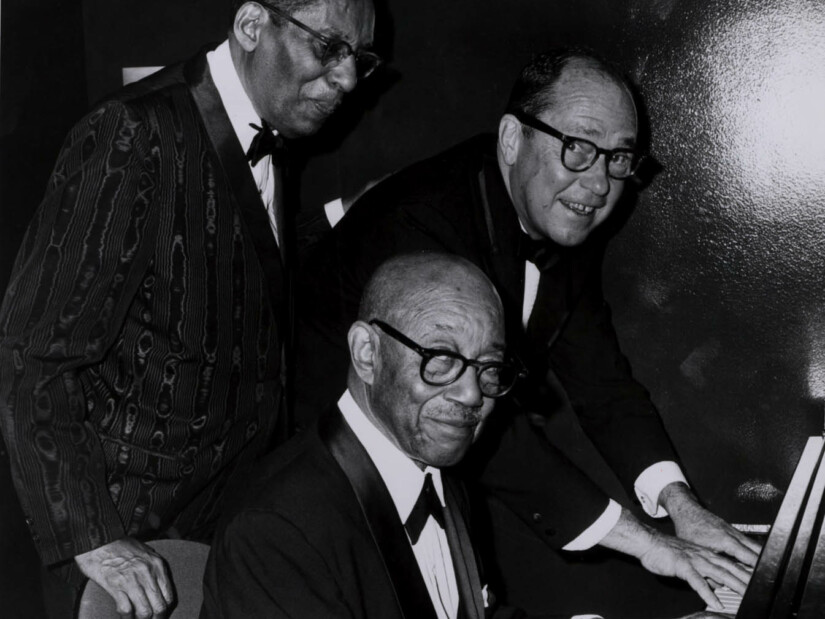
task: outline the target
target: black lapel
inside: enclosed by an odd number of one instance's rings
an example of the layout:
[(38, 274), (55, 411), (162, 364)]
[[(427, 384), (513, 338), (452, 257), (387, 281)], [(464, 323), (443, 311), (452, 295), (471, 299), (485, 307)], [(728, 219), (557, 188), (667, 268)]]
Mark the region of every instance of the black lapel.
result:
[(417, 562), (390, 494), (368, 454), (344, 420), (340, 412), (336, 408), (330, 410), (319, 421), (319, 432), (321, 439), (350, 481), (393, 586), (401, 615), (409, 619), (437, 619), (436, 614)]
[(483, 619), (485, 615), (481, 594), (482, 588), (476, 558), (467, 526), (465, 514), (468, 508), (468, 503), (457, 480), (451, 478), (446, 474), (442, 474), (446, 508), (445, 527), (460, 596), (459, 618), (464, 619)]
[(518, 244), (521, 231), (515, 209), (505, 187), (494, 153), (488, 147), (482, 155), (480, 163), (471, 181), (476, 205), (475, 213), (482, 213), (476, 224), (480, 227), (479, 234), (485, 239), (486, 251), (481, 251), (485, 258), (487, 272), (502, 296), (508, 321), (514, 323), (510, 327), (515, 332), (521, 330), (513, 328), (520, 325), (521, 311), (524, 293), (524, 266), (518, 255)]
[(284, 276), (279, 249), (272, 233), (268, 215), (256, 186), (244, 153), (230, 122), (208, 69), (205, 53), (201, 53), (187, 63), (184, 69), (184, 75), (209, 137), (227, 178), (246, 229), (252, 240), (267, 282), (271, 308), (279, 323), (281, 333), (286, 333), (285, 312), (282, 306), (284, 283)]

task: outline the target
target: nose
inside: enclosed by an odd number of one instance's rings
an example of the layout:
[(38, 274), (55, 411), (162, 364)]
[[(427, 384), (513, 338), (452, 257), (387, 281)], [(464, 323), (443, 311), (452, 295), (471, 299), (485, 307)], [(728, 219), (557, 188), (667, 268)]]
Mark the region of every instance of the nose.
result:
[(355, 87), (358, 81), (356, 68), (355, 55), (352, 54), (330, 68), (327, 77), (329, 83), (344, 93), (352, 91)]
[(480, 390), (476, 368), (469, 365), (457, 381), (449, 385), (445, 394), (446, 398), (467, 407), (480, 407), (483, 403), (483, 395)]
[(608, 174), (607, 153), (600, 153), (595, 162), (590, 168), (580, 173), (580, 184), (593, 193), (599, 196), (606, 196), (610, 190), (610, 178)]

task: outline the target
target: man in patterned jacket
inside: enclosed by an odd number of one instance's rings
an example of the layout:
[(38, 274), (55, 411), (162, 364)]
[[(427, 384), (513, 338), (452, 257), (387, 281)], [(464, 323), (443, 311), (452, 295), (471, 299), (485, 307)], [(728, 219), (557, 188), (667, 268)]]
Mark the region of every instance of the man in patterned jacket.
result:
[(289, 330), (283, 253), (288, 252), (278, 139), (313, 135), (378, 59), (370, 51), (374, 17), (371, 0), (237, 1), (227, 41), (212, 51), (161, 71), (101, 104), (75, 126), (64, 144), (42, 203), (21, 247), (0, 316), (0, 416), (15, 485), (34, 541), (46, 567), (67, 566), (70, 581), (78, 585), (79, 571), (105, 588), (117, 602), (119, 612), (146, 616), (163, 614), (174, 597), (164, 564), (141, 540), (167, 536), (209, 539), (227, 481), (267, 447), (283, 421), (283, 345)]

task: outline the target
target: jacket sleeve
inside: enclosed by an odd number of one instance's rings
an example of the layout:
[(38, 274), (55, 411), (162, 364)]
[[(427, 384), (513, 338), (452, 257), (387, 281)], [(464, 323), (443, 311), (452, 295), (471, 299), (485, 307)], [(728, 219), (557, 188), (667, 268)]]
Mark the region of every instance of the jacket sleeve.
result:
[(251, 617), (266, 617), (274, 619), (321, 617), (332, 619), (352, 619), (355, 615), (345, 603), (343, 594), (324, 556), (324, 551), (313, 546), (297, 523), (278, 513), (268, 510), (247, 510), (235, 515), (212, 545), (204, 579), (204, 601), (200, 617), (204, 619), (243, 619)]
[(29, 228), (18, 255), (0, 314), (0, 420), (10, 456), (13, 478), (32, 536), (45, 565), (62, 561), (124, 536), (123, 525), (107, 488), (102, 450), (87, 418), (83, 373), (100, 361), (113, 341), (152, 256), (157, 217), (152, 205), (157, 188), (158, 150), (145, 123), (121, 103), (109, 102), (91, 113), (71, 131), (59, 156), (42, 204)]
[(584, 430), (632, 496), (634, 480), (649, 466), (662, 461), (677, 461), (677, 457), (657, 411), (644, 387), (633, 378), (629, 362), (622, 353), (612, 321), (610, 309), (602, 295), (600, 254), (585, 265), (587, 270), (573, 275), (584, 280), (583, 290), (573, 306), (567, 322), (548, 352), (548, 366), (561, 383)]

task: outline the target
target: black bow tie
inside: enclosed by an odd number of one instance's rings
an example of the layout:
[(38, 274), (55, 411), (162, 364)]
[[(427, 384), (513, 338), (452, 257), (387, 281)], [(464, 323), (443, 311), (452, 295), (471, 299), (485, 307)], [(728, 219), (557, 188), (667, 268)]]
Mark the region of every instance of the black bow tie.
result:
[(426, 523), (431, 515), (443, 530), (445, 525), (443, 509), (434, 487), (431, 474), (427, 473), (425, 477), (425, 483), (413, 508), (404, 526), (410, 538), (412, 544), (416, 544)]
[(552, 267), (558, 261), (559, 256), (554, 243), (546, 239), (534, 239), (522, 232), (520, 235), (518, 254), (521, 259), (532, 262), (540, 271), (544, 271)]
[(272, 155), (273, 161), (276, 165), (282, 163), (286, 150), (285, 140), (279, 135), (273, 135), (271, 126), (263, 119), (260, 126), (250, 123), (251, 127), (258, 130), (252, 141), (246, 155), (252, 166), (256, 165), (261, 159), (268, 155)]

